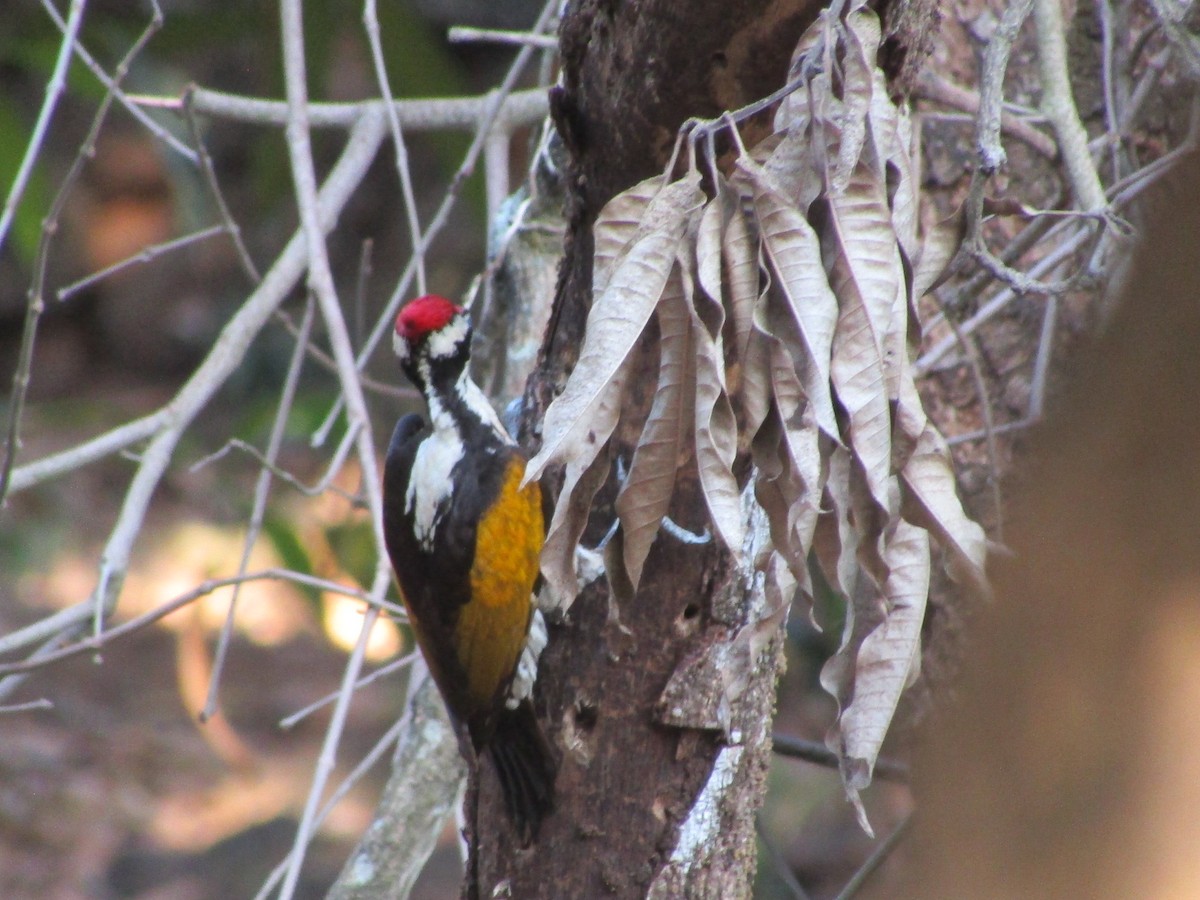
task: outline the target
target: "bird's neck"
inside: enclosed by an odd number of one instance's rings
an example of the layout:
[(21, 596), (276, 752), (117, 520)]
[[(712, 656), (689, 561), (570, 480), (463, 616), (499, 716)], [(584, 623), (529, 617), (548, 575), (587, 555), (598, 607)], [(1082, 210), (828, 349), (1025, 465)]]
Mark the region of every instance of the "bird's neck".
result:
[(453, 433), (463, 438), (486, 438), (491, 435), (504, 444), (513, 444), (512, 440), (483, 392), (469, 376), (466, 366), (451, 368), (419, 364), (414, 380), (422, 392), (427, 404), (433, 430), (444, 434)]

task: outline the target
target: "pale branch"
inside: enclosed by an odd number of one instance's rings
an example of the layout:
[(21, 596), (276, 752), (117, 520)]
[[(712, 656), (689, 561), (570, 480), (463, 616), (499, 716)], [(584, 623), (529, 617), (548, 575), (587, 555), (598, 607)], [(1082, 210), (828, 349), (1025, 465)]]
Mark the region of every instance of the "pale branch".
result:
[[(1119, 211), (1181, 161), (1189, 158), (1200, 146), (1200, 105), (1198, 105), (1192, 131), (1183, 144), (1111, 186), (1107, 191), (1111, 210)], [(1047, 283), (1040, 281), (1082, 248), (1085, 242), (1096, 239), (1096, 234), (1080, 229), (1059, 244), (1045, 256), (1029, 268), (1026, 284), (1031, 292), (1053, 295), (1076, 284), (1079, 277), (1072, 277), (1058, 283)], [(970, 335), (1004, 308), (1020, 291), (1013, 284), (1008, 284), (960, 325), (963, 335)], [(918, 376), (930, 373), (957, 344), (957, 338), (951, 334), (924, 352), (913, 366)], [(1117, 221), (1110, 211), (1108, 221)], [(1004, 430), (1004, 426), (997, 426), (997, 432)]]
[(442, 825), (458, 800), (465, 769), (445, 708), (436, 688), (423, 665), (416, 666), (410, 677), (405, 716), (389, 734), (398, 733), (389, 780), (383, 791), (375, 818), (328, 894), (329, 900), (380, 900), (406, 897), (438, 841)]
[(997, 540), (1003, 542), (1004, 526), (1004, 506), (1002, 496), (1000, 466), (991, 397), (983, 371), (979, 350), (974, 336), (968, 338), (954, 316), (947, 314), (938, 291), (931, 293), (942, 308), (944, 317), (960, 347), (963, 356), (967, 361), (975, 385), (978, 404), (984, 423), (986, 449), (988, 460), (988, 481), (991, 487), (994, 518), (992, 529)]
[[(272, 477), (288, 420), (291, 414), (308, 341), (314, 318), (314, 308), (311, 296), (308, 300), (282, 389), (255, 487), (251, 511), (237, 573), (242, 576), (248, 570), (250, 558), (262, 530)], [(217, 710), (219, 685), (232, 636), (237, 605), (241, 587), (240, 583), (234, 587), (215, 648), (206, 699), (199, 715), (201, 721), (207, 721)]]
[[(29, 661), (41, 659), (54, 653), (67, 644), (80, 630), (80, 626), (76, 626), (71, 631), (59, 631), (46, 640), (28, 657)], [(31, 676), (26, 672), (0, 677), (0, 700), (4, 700), (9, 697)]]
[[(97, 62), (80, 42), (76, 41), (74, 45), (74, 52), (96, 78), (134, 118), (158, 140), (194, 165), (199, 163), (197, 153), (156, 122), (142, 109), (131, 100), (131, 96), (122, 91), (114, 78), (109, 76), (102, 66)], [(50, 0), (41, 0), (41, 5), (58, 29), (65, 33), (68, 27)]]
[[(360, 381), (364, 389), (376, 394), (398, 400), (420, 400), (420, 392), (408, 385), (400, 385), (395, 383), (383, 382), (364, 374), (360, 371)], [(310, 342), (306, 348), (306, 353), (326, 371), (336, 374), (337, 368), (335, 360), (316, 345)], [(298, 332), (298, 327), (285, 310), (281, 309), (276, 311), (274, 316), (289, 334), (295, 336)]]
[[(992, 430), (992, 434), (997, 435), (1010, 434), (1029, 429), (1038, 424), (1038, 420), (1031, 419), (1027, 417), (1017, 421), (997, 424)], [(966, 443), (987, 439), (989, 433), (982, 428), (971, 432), (948, 436), (946, 440), (948, 446), (956, 446)]]
[[(1090, 235), (1081, 230), (1064, 241), (1030, 268), (1028, 275), (1033, 279), (1038, 279), (1052, 272), (1067, 259), (1079, 250)], [(1019, 294), (1012, 286), (1006, 286), (960, 325), (961, 333), (968, 336), (993, 317)], [(957, 344), (958, 338), (953, 334), (940, 341), (920, 356), (913, 367), (918, 375), (928, 374)]]
[(383, 53), (375, 0), (365, 0), (363, 19), (376, 76), (387, 114), (395, 151), (395, 159), (404, 202), (404, 209), (409, 230), (413, 257), (416, 261), (416, 275), (419, 293), (425, 294), (427, 290), (424, 253), (415, 197), (413, 190), (407, 150), (388, 75)]
[(1121, 118), (1117, 103), (1115, 76), (1113, 11), (1109, 0), (1095, 0), (1101, 29), (1101, 77), (1104, 102), (1105, 130), (1105, 142), (1109, 148), (1113, 180), (1121, 177), (1121, 156), (1119, 142), (1119, 123)]
[(200, 459), (188, 469), (193, 473), (223, 458), (232, 450), (238, 450), (252, 457), (264, 471), (274, 475), (303, 495), (309, 497), (315, 497), (329, 491), (343, 498), (352, 505), (365, 507), (363, 500), (354, 494), (332, 484), (333, 480), (340, 471), (354, 444), (356, 433), (349, 429), (332, 457), (324, 475), (314, 485), (307, 485), (299, 478), (280, 466), (269, 456), (250, 443), (238, 438), (231, 438), (218, 450)]
[[(145, 628), (201, 598), (221, 589), (252, 581), (280, 580), (347, 596), (364, 601), (373, 609), (379, 609), (379, 603), (363, 591), (335, 582), (286, 569), (270, 568), (246, 574), (206, 580), (194, 588), (140, 615), (112, 627), (97, 635), (93, 634), (69, 645), (16, 662), (0, 663), (0, 678), (43, 668), (83, 654), (94, 653), (116, 640)], [(29, 634), (42, 622), (0, 638), (0, 655), (27, 646)], [(391, 604), (383, 604), (390, 614), (397, 612)], [(57, 629), (57, 633), (63, 633), (64, 626)]]
[(1087, 134), (1081, 122), (1073, 99), (1067, 61), (1066, 37), (1060, 0), (1034, 0), (1035, 31), (1042, 88), (1041, 109), (1050, 121), (1056, 133), (1064, 164), (1080, 209), (1089, 212), (1100, 212), (1108, 208), (1105, 193), (1089, 152)]
[(555, 36), (535, 33), (506, 30), (497, 30), (458, 26), (449, 29), (447, 38), (450, 43), (467, 43), (476, 42), (523, 46), (530, 46), (545, 50), (556, 50), (559, 42)]
[(54, 705), (49, 699), (43, 698), (31, 701), (22, 703), (7, 705), (0, 705), (0, 714), (24, 713), (33, 711), (54, 709)]
[[(396, 100), (394, 106), (398, 123), (408, 131), (455, 130), (478, 130), (482, 122), (509, 130), (541, 121), (548, 114), (548, 97), (542, 88), (508, 92), (497, 110), (495, 99), (498, 90), (478, 97)], [(196, 112), (218, 118), (260, 125), (285, 126), (287, 119), (287, 106), (284, 102), (247, 97), (196, 87), (191, 90), (191, 101)], [(349, 128), (368, 109), (383, 108), (383, 100), (309, 104), (309, 124), (315, 128)], [(182, 98), (139, 96), (133, 100), (144, 106), (177, 110), (182, 106)]]
[(984, 52), (981, 64), (979, 102), (976, 139), (981, 171), (988, 177), (1005, 163), (1006, 156), (1000, 141), (1003, 105), (1003, 84), (1012, 47), (1031, 8), (1033, 0), (1018, 0), (1006, 8)]
[[(1035, 422), (1040, 420), (1043, 413), (1057, 320), (1057, 297), (1051, 295), (1047, 300), (1043, 314), (1043, 321), (1039, 336), (1038, 346), (1030, 386), (1030, 395), (1028, 403), (1027, 419)], [(997, 537), (1002, 541), (1002, 535)]]
[(33, 166), (39, 156), (58, 102), (64, 90), (66, 75), (82, 22), (86, 0), (71, 0), (62, 40), (49, 78), (46, 85), (45, 96), (31, 135), (0, 214), (0, 249), (2, 249), (16, 213), (33, 173)]
[[(379, 614), (375, 607), (370, 607), (364, 618), (357, 643), (346, 664), (341, 687), (321, 749), (310, 788), (297, 830), (284, 879), (278, 895), (279, 900), (290, 900), (294, 895), (309, 842), (323, 816), (320, 806), (320, 799), (326, 784), (336, 765), (336, 753), (344, 728), (356, 682), (364, 659), (368, 639)], [(377, 756), (369, 756), (360, 762), (354, 773), (360, 774), (382, 754), (382, 748)], [(335, 793), (325, 808), (330, 809), (341, 796)]]
[(123, 424), (71, 448), (48, 455), (30, 463), (17, 467), (13, 470), (9, 490), (9, 494), (15, 494), (126, 449), (148, 438), (163, 427), (169, 417), (169, 410), (164, 407), (150, 414)]

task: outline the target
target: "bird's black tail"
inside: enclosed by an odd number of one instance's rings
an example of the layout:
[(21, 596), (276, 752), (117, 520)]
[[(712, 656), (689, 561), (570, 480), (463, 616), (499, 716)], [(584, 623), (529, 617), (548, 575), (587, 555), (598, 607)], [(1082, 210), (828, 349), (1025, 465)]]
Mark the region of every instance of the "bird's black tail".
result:
[(557, 768), (550, 746), (540, 729), (531, 703), (526, 699), (514, 710), (505, 709), (497, 718), (494, 731), (488, 742), (488, 748), (497, 772), (507, 810), (526, 846), (536, 837), (542, 820), (555, 806), (554, 786)]

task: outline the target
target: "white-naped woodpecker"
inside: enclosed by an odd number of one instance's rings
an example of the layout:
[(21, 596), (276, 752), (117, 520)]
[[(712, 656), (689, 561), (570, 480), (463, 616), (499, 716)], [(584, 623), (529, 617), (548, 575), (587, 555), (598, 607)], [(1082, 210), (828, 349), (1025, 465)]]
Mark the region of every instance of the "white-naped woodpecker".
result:
[(424, 395), (431, 422), (427, 425), (419, 415), (409, 413), (398, 421), (387, 452), (383, 496), (384, 533), (390, 557), (415, 636), (454, 722), (465, 758), (476, 763), (486, 755), (493, 761), (507, 808), (522, 842), (528, 846), (554, 804), (555, 761), (528, 698), (514, 702), (509, 691), (530, 629), (539, 557), (545, 535), (541, 490), (536, 482), (521, 488), (526, 459), (467, 370), (472, 330), (465, 310), (445, 298), (429, 295), (413, 300), (401, 310), (395, 322), (394, 347), (404, 373)]

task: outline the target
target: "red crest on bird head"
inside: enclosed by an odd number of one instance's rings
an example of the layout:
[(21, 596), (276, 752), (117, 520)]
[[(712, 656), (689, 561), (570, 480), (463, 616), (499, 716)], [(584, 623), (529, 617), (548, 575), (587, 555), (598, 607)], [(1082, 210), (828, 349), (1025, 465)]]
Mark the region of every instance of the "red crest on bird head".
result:
[(424, 295), (410, 302), (398, 314), (395, 325), (396, 334), (407, 341), (416, 341), (425, 336), (442, 328), (464, 310), (446, 298), (436, 295)]

